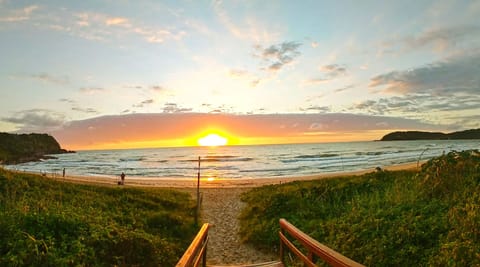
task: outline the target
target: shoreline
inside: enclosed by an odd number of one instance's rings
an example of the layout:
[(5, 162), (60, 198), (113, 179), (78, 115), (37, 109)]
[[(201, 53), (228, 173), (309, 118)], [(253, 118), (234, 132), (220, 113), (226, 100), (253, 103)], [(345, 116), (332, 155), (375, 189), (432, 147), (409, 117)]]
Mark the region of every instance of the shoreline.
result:
[[(375, 171), (374, 169), (364, 170), (326, 173), (321, 173), (309, 175), (295, 176), (272, 177), (258, 178), (250, 178), (212, 179), (200, 178), (200, 188), (249, 188), (258, 187), (266, 185), (279, 184), (296, 181), (301, 181), (325, 179), (345, 176), (360, 175)], [(197, 178), (153, 178), (148, 178), (128, 177), (128, 173), (125, 179), (125, 186), (130, 187), (159, 188), (197, 188)], [(117, 186), (118, 178), (95, 176), (90, 176), (68, 175), (64, 177), (60, 175), (49, 175), (48, 173), (45, 177), (56, 180), (76, 183), (101, 185), (108, 186)], [(410, 170), (417, 169), (417, 162), (408, 163), (386, 166), (381, 169), (389, 171), (404, 170)], [(42, 175), (42, 174), (31, 172), (23, 172), (33, 174)], [(425, 162), (423, 160), (419, 166)], [(15, 171), (21, 173), (20, 171)]]

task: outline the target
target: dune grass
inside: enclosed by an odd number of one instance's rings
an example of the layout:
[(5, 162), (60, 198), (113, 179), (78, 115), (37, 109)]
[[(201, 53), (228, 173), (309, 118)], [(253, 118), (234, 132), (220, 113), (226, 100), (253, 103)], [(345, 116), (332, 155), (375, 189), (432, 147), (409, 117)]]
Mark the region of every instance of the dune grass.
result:
[(198, 229), (194, 224), (194, 212), (195, 204), (188, 194), (170, 190), (154, 189), (150, 190), (121, 187), (109, 187), (75, 184), (47, 179), (41, 176), (15, 173), (0, 169), (0, 266), (133, 266), (174, 266), (187, 247)]
[(297, 227), (322, 243), (355, 260), (368, 266), (480, 266), (480, 153), (476, 151), (451, 152), (451, 153), (431, 160), (423, 165), (421, 171), (385, 171), (350, 177), (274, 185), (254, 189), (241, 196), (247, 204), (240, 217), (241, 223), (241, 234), (246, 241), (262, 249), (278, 249), (278, 218), (285, 218)]

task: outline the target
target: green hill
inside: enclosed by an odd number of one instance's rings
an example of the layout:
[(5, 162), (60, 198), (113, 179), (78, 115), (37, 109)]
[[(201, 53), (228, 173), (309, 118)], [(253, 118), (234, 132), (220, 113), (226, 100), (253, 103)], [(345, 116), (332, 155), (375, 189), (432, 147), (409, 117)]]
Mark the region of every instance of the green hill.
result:
[(55, 138), (47, 134), (20, 134), (0, 133), (0, 163), (9, 164), (14, 164), (31, 161), (39, 160), (43, 158), (48, 158), (44, 155), (66, 153), (71, 152), (61, 148), (59, 144), (55, 139)]
[(433, 132), (411, 131), (399, 131), (390, 133), (382, 137), (380, 141), (390, 141), (413, 140), (448, 140), (471, 139), (480, 139), (480, 129), (473, 129), (469, 130), (462, 131), (449, 133)]

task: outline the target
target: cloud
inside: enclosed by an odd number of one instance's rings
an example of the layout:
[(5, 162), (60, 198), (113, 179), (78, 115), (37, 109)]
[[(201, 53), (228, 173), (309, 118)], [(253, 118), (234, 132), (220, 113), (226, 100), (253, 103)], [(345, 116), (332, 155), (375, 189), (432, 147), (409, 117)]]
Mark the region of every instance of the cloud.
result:
[(110, 17), (105, 20), (105, 24), (109, 26), (114, 25), (122, 25), (130, 27), (131, 25), (128, 19), (120, 17)]
[(104, 88), (94, 87), (84, 87), (79, 89), (79, 91), (82, 93), (92, 95), (90, 94), (95, 94), (100, 93), (105, 91), (105, 89)]
[(190, 112), (193, 110), (190, 108), (182, 108), (178, 107), (178, 105), (174, 103), (167, 103), (164, 105), (163, 112), (164, 113), (179, 113)]
[(320, 66), (319, 70), (323, 73), (323, 77), (320, 77), (308, 79), (303, 81), (303, 84), (308, 85), (317, 85), (329, 82), (339, 77), (347, 75), (347, 71), (346, 66), (337, 64), (332, 64), (328, 65)]
[(332, 79), (336, 78), (340, 76), (345, 76), (347, 73), (346, 67), (336, 64), (329, 64), (331, 65), (327, 65), (320, 67), (320, 70), (325, 73), (328, 78)]
[[(236, 22), (230, 17), (228, 13), (223, 7), (222, 1), (213, 2), (213, 10), (221, 25), (227, 29), (230, 34), (239, 39), (246, 40), (256, 44), (261, 43), (269, 43), (273, 41), (279, 35), (275, 29), (270, 28), (266, 28), (267, 23), (259, 21), (258, 22), (258, 18), (247, 16), (244, 20), (240, 22)], [(232, 2), (228, 4), (232, 4)]]
[(300, 108), (300, 111), (304, 111), (307, 112), (312, 111), (320, 113), (327, 113), (331, 111), (330, 107), (326, 106), (309, 106), (311, 107), (304, 108)]
[(432, 47), (438, 51), (444, 51), (458, 45), (459, 43), (467, 41), (472, 37), (480, 35), (480, 27), (475, 25), (459, 25), (454, 27), (431, 29), (423, 32), (417, 36), (413, 36), (407, 37), (403, 40), (407, 49), (416, 49), (426, 47)]
[(240, 79), (246, 81), (250, 86), (251, 87), (256, 87), (262, 80), (262, 79), (246, 70), (240, 69), (231, 69), (228, 74), (231, 77), (236, 79)]
[(36, 132), (43, 133), (59, 129), (64, 125), (65, 121), (65, 116), (62, 114), (51, 110), (43, 109), (31, 109), (14, 113), (11, 117), (5, 117), (0, 120), (18, 125), (18, 132)]
[(60, 102), (64, 102), (67, 103), (72, 104), (76, 103), (76, 101), (72, 99), (64, 98), (59, 99)]
[(22, 78), (24, 77), (45, 83), (47, 83), (55, 85), (65, 85), (69, 83), (69, 78), (65, 76), (57, 76), (46, 73), (40, 73), (36, 74), (31, 74), (25, 75), (23, 74), (14, 76), (17, 77)]
[(155, 102), (154, 99), (149, 99), (145, 100), (141, 102), (138, 104), (133, 105), (132, 107), (144, 107), (145, 105), (149, 105), (154, 103)]
[(394, 71), (376, 76), (371, 79), (370, 88), (383, 87), (382, 91), (386, 92), (399, 94), (416, 93), (429, 93), (433, 95), (452, 94), (466, 93), (467, 94), (478, 94), (480, 87), (480, 53), (472, 55), (452, 58), (442, 62), (438, 62), (422, 67), (404, 71)]
[(10, 11), (6, 17), (0, 17), (0, 22), (17, 22), (29, 20), (32, 14), (35, 10), (39, 9), (39, 6), (35, 5), (31, 5), (23, 8)]
[(317, 85), (326, 83), (331, 80), (323, 78), (315, 78), (313, 79), (308, 79), (303, 81), (303, 84), (308, 85)]
[(73, 107), (72, 106), (71, 110), (80, 112), (90, 114), (96, 114), (100, 113), (95, 109), (91, 108), (89, 108)]
[(442, 96), (427, 94), (407, 94), (407, 95), (376, 99), (377, 100), (366, 100), (355, 104), (348, 108), (349, 111), (359, 113), (365, 113), (373, 115), (383, 115), (387, 114), (395, 116), (410, 118), (415, 118), (435, 123), (458, 124), (468, 128), (469, 126), (476, 127), (474, 121), (467, 121), (463, 119), (461, 123), (455, 118), (467, 116), (471, 116), (467, 114), (480, 114), (480, 95), (446, 95)]
[(0, 21), (11, 21), (32, 20), (31, 24), (37, 28), (58, 31), (74, 36), (93, 41), (112, 42), (117, 42), (123, 40), (127, 40), (131, 36), (137, 36), (147, 42), (156, 43), (162, 43), (169, 40), (181, 40), (187, 33), (182, 30), (176, 30), (176, 27), (170, 26), (155, 26), (149, 25), (141, 21), (125, 17), (113, 16), (105, 13), (93, 12), (72, 12), (71, 9), (50, 7), (47, 14), (38, 14), (34, 16), (33, 12), (39, 6), (30, 6), (20, 10), (14, 11), (7, 17), (0, 17)]
[(404, 53), (409, 53), (413, 51), (417, 51), (423, 49), (430, 51), (434, 51), (442, 53), (447, 52), (451, 54), (457, 51), (455, 49), (464, 49), (467, 47), (478, 47), (479, 42), (478, 37), (480, 33), (480, 26), (474, 25), (454, 25), (456, 26), (431, 28), (419, 33), (395, 38), (381, 42), (379, 53), (381, 54), (390, 53), (395, 53), (397, 50)]
[(353, 88), (357, 85), (352, 84), (344, 87), (343, 87), (335, 89), (334, 92), (337, 93), (342, 92)]
[(157, 92), (162, 92), (166, 90), (167, 89), (159, 85), (154, 85), (150, 87), (152, 91)]
[(283, 43), (272, 45), (266, 48), (256, 45), (255, 48), (257, 52), (256, 56), (257, 56), (264, 60), (268, 65), (267, 70), (273, 71), (277, 71), (284, 67), (284, 66), (293, 62), (295, 58), (302, 54), (298, 50), (301, 45), (300, 43), (292, 42), (283, 42)]

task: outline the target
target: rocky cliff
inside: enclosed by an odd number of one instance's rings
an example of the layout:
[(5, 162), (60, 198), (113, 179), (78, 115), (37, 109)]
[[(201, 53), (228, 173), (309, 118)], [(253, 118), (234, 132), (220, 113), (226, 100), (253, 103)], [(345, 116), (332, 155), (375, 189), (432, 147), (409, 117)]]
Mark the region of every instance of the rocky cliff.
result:
[(72, 152), (61, 148), (59, 144), (55, 139), (55, 138), (47, 134), (20, 134), (0, 133), (0, 163), (5, 164), (15, 164), (24, 162), (40, 160), (41, 159), (48, 158), (47, 154), (59, 154)]

